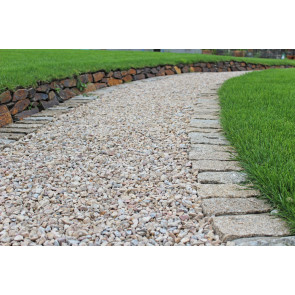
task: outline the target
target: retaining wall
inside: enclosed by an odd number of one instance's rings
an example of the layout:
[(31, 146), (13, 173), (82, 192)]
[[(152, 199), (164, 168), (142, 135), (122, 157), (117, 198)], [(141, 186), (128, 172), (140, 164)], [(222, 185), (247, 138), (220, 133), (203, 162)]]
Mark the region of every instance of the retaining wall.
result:
[(267, 66), (259, 64), (254, 64), (242, 62), (230, 61), (229, 62), (207, 63), (179, 64), (176, 66), (172, 65), (168, 65), (153, 67), (145, 67), (136, 69), (132, 68), (128, 70), (120, 71), (121, 70), (106, 72), (102, 70), (92, 73), (87, 73), (71, 78), (53, 81), (49, 83), (45, 83), (39, 82), (37, 87), (33, 88), (19, 88), (12, 92), (7, 90), (0, 94), (0, 127), (4, 126), (15, 121), (21, 120), (38, 112), (63, 102), (77, 95), (94, 91), (101, 88), (153, 77), (193, 72), (213, 72), (236, 71), (261, 70), (272, 68), (289, 68), (293, 66)]

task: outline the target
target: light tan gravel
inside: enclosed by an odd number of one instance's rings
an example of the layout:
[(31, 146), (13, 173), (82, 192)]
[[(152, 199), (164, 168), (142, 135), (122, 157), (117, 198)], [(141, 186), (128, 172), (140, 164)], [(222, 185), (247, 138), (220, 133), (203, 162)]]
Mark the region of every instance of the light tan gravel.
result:
[(99, 99), (61, 116), (55, 121), (0, 151), (0, 245), (218, 245), (222, 243), (212, 229), (211, 220), (203, 215), (197, 192), (195, 175), (192, 174), (191, 163), (188, 159), (188, 152), (190, 144), (186, 131), (193, 114), (193, 102), (200, 91), (205, 92), (216, 84), (242, 73), (196, 73), (145, 80), (113, 87), (109, 92), (97, 91)]

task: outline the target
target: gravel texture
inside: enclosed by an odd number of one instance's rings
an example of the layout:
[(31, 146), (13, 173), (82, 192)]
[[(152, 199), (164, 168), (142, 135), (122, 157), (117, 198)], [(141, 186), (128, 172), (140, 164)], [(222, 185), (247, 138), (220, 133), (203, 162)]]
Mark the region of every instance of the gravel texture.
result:
[(216, 84), (241, 73), (192, 73), (139, 81), (110, 88), (106, 91), (96, 91), (99, 99), (60, 116), (48, 125), (12, 144), (0, 151), (0, 245), (7, 245), (167, 245), (220, 245), (221, 241), (212, 228), (212, 220), (204, 216), (197, 193), (196, 176), (192, 174), (191, 163), (188, 159), (190, 143), (186, 130), (193, 114), (193, 102), (200, 92), (205, 92)]

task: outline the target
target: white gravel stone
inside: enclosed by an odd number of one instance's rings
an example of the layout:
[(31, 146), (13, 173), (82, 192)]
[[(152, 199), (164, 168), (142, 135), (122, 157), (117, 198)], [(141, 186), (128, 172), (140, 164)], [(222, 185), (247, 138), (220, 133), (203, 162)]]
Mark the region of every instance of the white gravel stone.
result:
[(196, 189), (196, 177), (192, 172), (191, 163), (188, 159), (190, 141), (186, 132), (193, 114), (193, 105), (200, 92), (209, 92), (211, 87), (241, 73), (191, 73), (135, 82), (121, 86), (113, 87), (112, 91), (98, 91), (94, 94), (100, 99), (82, 105), (52, 120), (34, 133), (22, 137), (19, 141), (8, 144), (0, 153), (0, 220), (3, 227), (0, 233), (0, 245), (74, 245), (154, 245), (221, 245), (218, 235), (214, 234), (211, 219), (203, 215)]

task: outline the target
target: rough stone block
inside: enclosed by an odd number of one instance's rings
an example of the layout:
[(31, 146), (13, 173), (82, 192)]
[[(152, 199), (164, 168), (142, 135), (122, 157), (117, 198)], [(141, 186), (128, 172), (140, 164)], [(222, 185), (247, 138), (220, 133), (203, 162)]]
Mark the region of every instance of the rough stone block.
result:
[(17, 101), (13, 108), (10, 111), (11, 115), (16, 115), (16, 114), (21, 112), (26, 109), (29, 105), (30, 104), (30, 100), (28, 99), (22, 99), (24, 100)]
[(175, 73), (170, 69), (166, 69), (165, 72), (166, 75), (174, 75)]
[(12, 98), (11, 94), (9, 90), (6, 91), (0, 94), (0, 104), (2, 104), (10, 102)]
[(131, 75), (127, 75), (123, 77), (123, 81), (125, 82), (129, 82), (132, 81), (132, 76)]
[(79, 79), (81, 82), (86, 84), (87, 83), (92, 83), (93, 81), (93, 76), (90, 74), (82, 74), (84, 75), (80, 75), (79, 78)]
[(259, 196), (259, 191), (252, 189), (251, 188), (247, 186), (243, 186), (235, 184), (197, 184), (197, 192), (199, 197), (203, 199), (212, 198), (247, 198), (252, 197)]
[(55, 106), (53, 105), (58, 105), (59, 103), (57, 99), (58, 98), (55, 98), (49, 101), (41, 101), (40, 103), (42, 107), (44, 110), (48, 108)]
[(28, 94), (28, 90), (26, 89), (18, 89), (20, 90), (16, 90), (13, 95), (13, 101), (17, 101), (22, 100), (26, 98), (27, 98)]
[(174, 65), (174, 70), (175, 70), (177, 74), (181, 74), (181, 71), (179, 67), (175, 66)]
[(266, 213), (271, 211), (271, 206), (264, 201), (257, 198), (212, 198), (208, 199), (204, 199), (202, 202), (202, 206), (203, 210), (206, 215), (213, 215), (217, 216), (224, 215), (232, 215), (247, 214)]
[(143, 73), (141, 74), (134, 75), (134, 79), (135, 81), (145, 79), (145, 75)]
[(203, 172), (198, 174), (198, 179), (199, 183), (206, 184), (237, 184), (242, 183), (246, 181), (246, 176), (244, 173), (240, 172)]
[(136, 73), (136, 70), (134, 69), (129, 69), (128, 72), (128, 74), (133, 75), (137, 74)]
[(3, 105), (0, 105), (0, 127), (4, 126), (13, 122), (11, 115), (11, 114), (8, 109), (7, 106)]
[(43, 93), (36, 93), (33, 99), (31, 100), (35, 101), (38, 101), (47, 100), (49, 96), (47, 95), (49, 94)]
[(75, 92), (74, 92), (68, 88), (66, 88), (64, 89), (59, 91), (59, 93), (58, 93), (60, 97), (64, 100), (67, 100), (75, 96), (76, 95)]
[(122, 75), (120, 71), (115, 71), (113, 75), (114, 78), (121, 79), (122, 77)]
[(97, 90), (95, 89), (97, 89), (95, 84), (91, 83), (88, 83), (86, 87), (82, 92), (83, 93), (92, 92)]
[(93, 78), (94, 82), (97, 82), (101, 80), (105, 77), (105, 73), (103, 72), (98, 72), (93, 74)]
[(113, 78), (111, 77), (112, 78), (108, 78), (107, 81), (108, 85), (111, 86), (122, 84), (123, 82), (122, 80)]
[(38, 87), (36, 89), (37, 92), (48, 93), (51, 89), (50, 84), (45, 84), (41, 85)]
[(65, 88), (74, 87), (78, 84), (77, 83), (76, 79), (72, 78), (73, 79), (66, 79), (61, 81), (60, 84), (62, 84)]
[(213, 218), (213, 226), (217, 233), (221, 238), (224, 242), (240, 238), (254, 237), (261, 236), (287, 236), (291, 234), (287, 227), (284, 221), (280, 219), (274, 217), (268, 214), (249, 214), (247, 215), (218, 216)]

